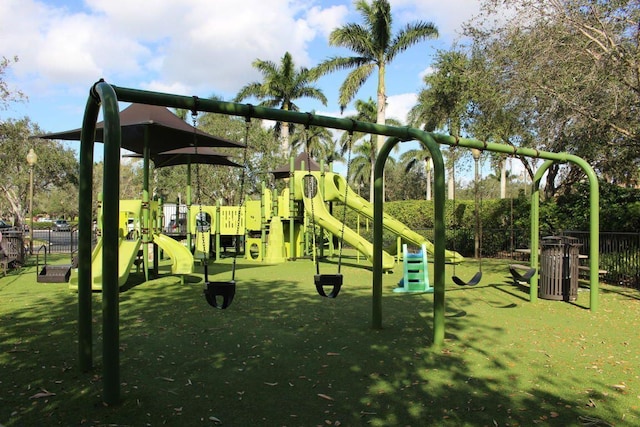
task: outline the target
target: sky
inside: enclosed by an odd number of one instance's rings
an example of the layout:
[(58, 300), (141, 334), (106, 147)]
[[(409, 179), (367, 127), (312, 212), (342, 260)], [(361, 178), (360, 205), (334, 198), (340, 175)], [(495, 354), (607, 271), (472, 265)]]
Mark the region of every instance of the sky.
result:
[[(29, 99), (24, 102), (11, 104), (7, 110), (0, 110), (0, 120), (27, 116), (47, 133), (80, 128), (90, 87), (101, 78), (116, 86), (204, 97), (215, 95), (230, 101), (243, 85), (260, 80), (261, 76), (250, 64), (256, 59), (278, 62), (286, 51), (290, 52), (297, 66), (311, 67), (332, 56), (352, 56), (350, 51), (328, 45), (328, 36), (333, 29), (351, 22), (363, 23), (349, 0), (21, 0), (0, 0), (0, 55), (9, 58), (17, 56), (19, 61), (11, 66), (4, 78), (10, 89), (22, 91)], [(404, 122), (408, 111), (415, 103), (416, 95), (423, 86), (422, 77), (429, 72), (433, 56), (437, 50), (447, 50), (460, 39), (461, 25), (479, 11), (479, 0), (391, 0), (394, 31), (410, 22), (423, 21), (432, 22), (439, 30), (440, 38), (419, 43), (397, 57), (387, 70), (386, 78), (388, 102), (387, 116)], [(302, 111), (314, 111), (321, 115), (340, 116), (337, 90), (347, 74), (342, 72), (322, 77), (316, 84), (329, 99), (326, 108), (317, 101), (301, 99), (297, 101)], [(376, 77), (372, 76), (355, 99), (375, 98)]]

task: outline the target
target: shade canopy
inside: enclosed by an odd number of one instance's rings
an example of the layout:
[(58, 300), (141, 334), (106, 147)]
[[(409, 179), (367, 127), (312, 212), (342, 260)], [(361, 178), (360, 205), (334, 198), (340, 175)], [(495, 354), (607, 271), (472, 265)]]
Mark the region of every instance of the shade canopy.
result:
[[(294, 160), (294, 170), (315, 171), (320, 171), (320, 165), (314, 160), (305, 152), (298, 155)], [(274, 177), (277, 179), (289, 178), (290, 174), (290, 164), (288, 163), (281, 166), (270, 172), (274, 175)]]
[[(121, 148), (137, 153), (142, 155), (145, 142), (145, 132), (148, 132), (148, 144), (150, 153), (159, 153), (179, 148), (195, 146), (202, 147), (222, 147), (241, 148), (245, 145), (213, 136), (192, 126), (167, 109), (166, 107), (134, 103), (120, 112), (120, 123), (122, 135)], [(74, 130), (38, 135), (37, 138), (64, 140), (80, 140), (81, 128)], [(104, 122), (97, 122), (95, 142), (104, 142)]]
[[(243, 167), (243, 166), (228, 159), (228, 155), (217, 152), (211, 147), (185, 147), (163, 152), (155, 153), (150, 153), (150, 160), (153, 161), (155, 168), (160, 168), (164, 167), (188, 164), (205, 164), (226, 166), (233, 167)], [(142, 154), (128, 154), (124, 157), (137, 158), (142, 158)]]

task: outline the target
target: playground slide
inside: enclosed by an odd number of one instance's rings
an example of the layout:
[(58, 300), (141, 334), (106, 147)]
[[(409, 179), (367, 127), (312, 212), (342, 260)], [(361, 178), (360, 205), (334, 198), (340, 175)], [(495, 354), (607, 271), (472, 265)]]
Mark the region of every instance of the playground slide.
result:
[(153, 240), (155, 244), (156, 244), (171, 258), (172, 262), (171, 270), (172, 274), (191, 274), (193, 271), (193, 267), (194, 261), (193, 256), (186, 246), (185, 246), (176, 240), (163, 234), (155, 234)]
[[(118, 285), (123, 286), (126, 282), (131, 269), (140, 249), (140, 239), (130, 240), (120, 239), (118, 252)], [(103, 270), (102, 259), (103, 243), (100, 237), (92, 254), (92, 290), (102, 290), (102, 272)]]
[[(386, 229), (399, 236), (404, 240), (414, 245), (420, 247), (424, 244), (429, 254), (433, 255), (434, 245), (422, 236), (408, 228), (407, 226), (389, 215), (384, 214), (383, 221), (383, 225)], [(349, 188), (347, 186), (347, 193), (345, 197), (344, 189), (346, 182), (340, 183), (336, 182), (336, 186), (341, 187), (340, 190), (335, 192), (334, 197), (343, 203), (346, 203), (351, 209), (364, 216), (372, 220), (373, 218), (373, 205)], [(457, 252), (445, 250), (445, 262), (456, 263), (462, 262), (465, 259)], [(337, 175), (343, 181), (345, 180), (341, 176)]]
[[(303, 197), (305, 209), (309, 215), (313, 215), (316, 224), (337, 236), (341, 236), (343, 224), (329, 213), (322, 198), (318, 193), (313, 198)], [(343, 240), (363, 254), (371, 262), (373, 262), (373, 245), (351, 229), (345, 226), (344, 231)], [(394, 268), (394, 258), (387, 253), (383, 251), (383, 269), (388, 270)]]

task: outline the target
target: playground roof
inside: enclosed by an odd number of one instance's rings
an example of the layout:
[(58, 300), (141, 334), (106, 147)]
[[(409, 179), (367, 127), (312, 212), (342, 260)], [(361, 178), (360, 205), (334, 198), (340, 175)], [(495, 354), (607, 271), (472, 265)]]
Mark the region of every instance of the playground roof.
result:
[[(230, 160), (227, 155), (220, 153), (214, 151), (212, 147), (197, 147), (197, 155), (196, 152), (196, 147), (185, 147), (158, 153), (151, 153), (150, 158), (154, 164), (155, 168), (159, 168), (187, 164), (205, 164), (226, 166), (233, 167), (241, 167), (243, 166)], [(142, 154), (137, 154), (126, 155), (126, 157), (137, 158), (142, 158)]]
[[(121, 147), (135, 153), (142, 154), (145, 141), (145, 130), (148, 131), (149, 148), (151, 153), (157, 153), (184, 147), (194, 146), (196, 142), (199, 147), (223, 147), (242, 148), (243, 144), (217, 137), (197, 129), (192, 126), (164, 107), (160, 106), (133, 103), (119, 113), (122, 133)], [(53, 133), (36, 136), (45, 139), (74, 140), (80, 141), (81, 128), (72, 130)], [(103, 142), (104, 121), (96, 123), (96, 142)]]
[[(300, 153), (294, 160), (294, 170), (315, 171), (320, 171), (320, 165), (307, 154), (309, 153)], [(277, 180), (278, 179), (289, 178), (290, 174), (290, 165), (287, 161), (287, 163), (277, 168), (271, 172)], [(302, 164), (304, 161), (304, 165)]]

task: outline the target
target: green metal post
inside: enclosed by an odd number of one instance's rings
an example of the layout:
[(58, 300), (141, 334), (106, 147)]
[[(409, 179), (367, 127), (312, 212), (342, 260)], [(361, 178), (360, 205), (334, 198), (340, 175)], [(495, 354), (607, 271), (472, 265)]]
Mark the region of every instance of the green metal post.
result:
[[(144, 131), (143, 164), (143, 178), (142, 201), (142, 233), (143, 255), (143, 263), (145, 279), (147, 282), (149, 279), (149, 254), (150, 232), (150, 209), (149, 186), (149, 168), (150, 158), (149, 135), (149, 128), (145, 126)], [(157, 265), (158, 261), (154, 256), (154, 265)], [(118, 187), (118, 195), (119, 193), (119, 185)]]
[(530, 281), (530, 302), (536, 302), (538, 298), (539, 270), (539, 253), (540, 249), (539, 244), (539, 215), (540, 193), (540, 184), (542, 177), (546, 171), (555, 161), (547, 160), (543, 164), (535, 173), (532, 181), (530, 201), (531, 206), (530, 223), (530, 250), (531, 248), (530, 263), (531, 267), (535, 268), (535, 272)]
[(93, 172), (93, 157), (96, 123), (100, 108), (99, 100), (92, 96), (87, 99), (81, 134), (79, 179), (78, 256), (78, 332), (79, 354), (79, 368), (86, 372), (92, 368), (92, 277), (91, 264), (92, 194)]
[[(440, 150), (436, 142), (425, 132), (409, 129), (405, 139), (418, 139), (427, 145), (433, 159), (435, 176), (434, 195), (434, 307), (433, 345), (437, 348), (444, 343), (445, 330), (444, 320), (445, 298), (444, 270), (445, 264), (445, 242), (444, 209), (445, 192), (444, 179), (444, 164)], [(372, 326), (376, 329), (382, 329), (382, 288), (383, 204), (383, 183), (384, 165), (392, 148), (399, 142), (400, 138), (389, 138), (377, 155), (374, 171), (374, 217), (373, 228), (374, 232), (373, 243), (374, 248), (373, 263), (373, 283)]]
[[(191, 179), (191, 159), (189, 156), (187, 164), (187, 183), (186, 194), (187, 214), (186, 223), (187, 231), (186, 235), (187, 239), (187, 247), (191, 251), (193, 241), (193, 237), (191, 232), (192, 228), (191, 221), (192, 192)], [(202, 205), (202, 200), (198, 200), (198, 204)], [(197, 194), (197, 197), (201, 197), (201, 194)], [(207, 258), (209, 256), (207, 253)]]
[[(103, 214), (104, 232), (102, 237), (103, 241), (103, 266), (119, 266), (118, 260), (119, 196), (121, 132), (117, 98), (113, 88), (107, 84), (102, 82), (94, 85), (94, 90), (102, 101), (104, 121), (104, 145)], [(102, 288), (103, 340), (103, 401), (108, 404), (117, 404), (120, 398), (119, 341), (119, 295), (118, 268), (104, 268), (102, 272), (103, 278)]]
[(290, 157), (289, 191), (289, 253), (289, 259), (295, 260), (297, 256), (297, 244), (295, 240), (295, 199), (294, 168), (294, 158)]

